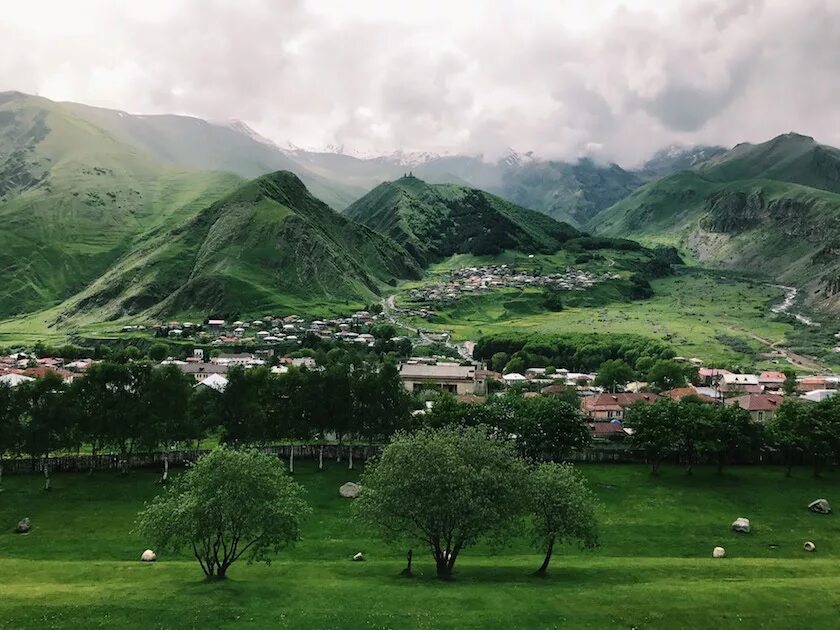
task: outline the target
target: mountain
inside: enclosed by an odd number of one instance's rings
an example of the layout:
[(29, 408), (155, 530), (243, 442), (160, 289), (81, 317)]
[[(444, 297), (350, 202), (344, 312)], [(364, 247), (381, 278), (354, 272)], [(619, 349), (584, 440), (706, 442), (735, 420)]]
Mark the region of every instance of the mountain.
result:
[(422, 266), (456, 253), (492, 254), (511, 249), (527, 252), (553, 252), (560, 248), (563, 242), (579, 235), (578, 231), (567, 224), (558, 222), (540, 213), (523, 208), (481, 190), (450, 184), (430, 184), (414, 176), (406, 176), (392, 182), (385, 182), (347, 208), (345, 215), (392, 239), (407, 249)]
[(14, 92), (0, 93), (0, 267), (4, 271), (0, 290), (0, 317), (41, 309), (62, 301), (95, 280), (153, 230), (174, 226), (238, 184), (241, 178), (229, 173), (199, 171), (163, 164), (59, 103)]
[(421, 271), (409, 254), (393, 241), (339, 214), (311, 195), (300, 179), (290, 172), (279, 171), (248, 182), (206, 208), (182, 226), (158, 235), (134, 252), (71, 303), (62, 315), (63, 321), (95, 311), (99, 320), (143, 313), (154, 316), (215, 313), (226, 316), (291, 309), (303, 303), (320, 304), (349, 300), (360, 301), (372, 299), (385, 284), (395, 284), (397, 279), (418, 278)]
[(832, 312), (840, 312), (840, 151), (798, 134), (784, 134), (762, 144), (742, 144), (695, 167), (648, 184), (602, 213), (588, 226), (598, 233), (677, 244), (700, 260), (730, 268), (770, 275), (785, 283), (803, 286), (810, 305)]
[(725, 147), (715, 145), (711, 146), (707, 145), (686, 146), (672, 145), (658, 151), (638, 169), (635, 173), (646, 181), (661, 178), (685, 170), (692, 168), (727, 151)]

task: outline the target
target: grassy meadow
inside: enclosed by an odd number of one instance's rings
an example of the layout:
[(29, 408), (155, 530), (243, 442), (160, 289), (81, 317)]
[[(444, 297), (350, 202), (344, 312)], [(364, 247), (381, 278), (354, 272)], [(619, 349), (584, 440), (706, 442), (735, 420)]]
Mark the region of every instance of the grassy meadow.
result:
[[(237, 563), (223, 583), (205, 583), (197, 563), (189, 557), (160, 554), (157, 564), (142, 564), (138, 557), (146, 545), (131, 532), (136, 511), (159, 490), (154, 473), (55, 475), (53, 492), (43, 493), (39, 476), (6, 476), (0, 507), (0, 628), (64, 628), (114, 626), (128, 628), (254, 627), (321, 628), (731, 628), (834, 628), (840, 608), (840, 524), (835, 516), (812, 515), (804, 506), (819, 496), (835, 501), (838, 473), (814, 480), (804, 468), (788, 479), (780, 468), (731, 468), (722, 475), (703, 467), (690, 476), (673, 467), (654, 479), (642, 465), (582, 466), (599, 500), (601, 547), (595, 551), (562, 548), (555, 556), (548, 579), (531, 577), (542, 557), (519, 536), (503, 547), (484, 545), (466, 550), (457, 563), (455, 581), (440, 584), (426, 550), (415, 548), (415, 579), (400, 578), (406, 550), (384, 546), (351, 517), (351, 503), (338, 497), (338, 485), (360, 475), (335, 463), (323, 473), (313, 471), (311, 462), (298, 462), (296, 478), (306, 487), (314, 510), (303, 527), (304, 539), (269, 566)], [(728, 526), (739, 515), (752, 519), (751, 535), (734, 534)], [(24, 537), (10, 532), (23, 515), (32, 517), (33, 531)], [(711, 559), (711, 549), (718, 544), (727, 548), (727, 559)], [(804, 540), (814, 541), (818, 550), (810, 555), (801, 549)], [(366, 553), (366, 563), (349, 560), (358, 550)]]

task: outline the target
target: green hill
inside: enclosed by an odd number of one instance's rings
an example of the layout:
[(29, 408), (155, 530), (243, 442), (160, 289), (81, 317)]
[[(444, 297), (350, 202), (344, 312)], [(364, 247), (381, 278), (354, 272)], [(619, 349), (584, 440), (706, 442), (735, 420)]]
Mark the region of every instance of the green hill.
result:
[(281, 171), (252, 180), (195, 215), (193, 219), (170, 231), (156, 235), (70, 304), (60, 319), (87, 317), (93, 312), (99, 320), (143, 313), (159, 315), (212, 312), (227, 316), (254, 313), (309, 304), (371, 299), (386, 283), (395, 284), (396, 279), (420, 277), (420, 269), (404, 249), (392, 241), (336, 213), (324, 203), (314, 198), (294, 174)]
[(80, 290), (102, 274), (143, 239), (147, 231), (174, 226), (242, 181), (233, 174), (196, 171), (164, 165), (61, 105), (44, 99), (10, 92), (0, 94), (0, 266), (4, 276), (0, 288), (0, 317), (36, 310), (56, 304)]
[(540, 213), (523, 208), (481, 190), (448, 184), (429, 184), (415, 177), (407, 176), (395, 181), (383, 183), (347, 208), (346, 215), (376, 231), (386, 235), (407, 249), (422, 266), (457, 253), (469, 253), (479, 255), (492, 255), (507, 250), (548, 253), (558, 250), (564, 242), (579, 235), (578, 231), (567, 224), (558, 222)]
[(772, 276), (786, 283), (804, 287), (810, 305), (832, 312), (840, 312), (840, 150), (815, 143), (813, 139), (795, 134), (785, 134), (765, 143), (755, 145), (743, 144), (696, 167), (648, 184), (602, 213), (590, 223), (589, 228), (599, 233), (676, 244), (697, 259), (730, 268)]

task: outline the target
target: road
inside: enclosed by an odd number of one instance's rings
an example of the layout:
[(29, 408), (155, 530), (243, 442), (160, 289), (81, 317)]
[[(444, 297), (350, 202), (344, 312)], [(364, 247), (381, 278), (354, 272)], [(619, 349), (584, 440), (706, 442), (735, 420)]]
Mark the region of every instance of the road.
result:
[(395, 294), (382, 301), (383, 309), (383, 314), (387, 321), (397, 326), (410, 331), (417, 335), (423, 344), (442, 343), (446, 346), (457, 351), (460, 357), (466, 361), (472, 361), (475, 342), (469, 340), (458, 343), (451, 341), (451, 333), (447, 332), (443, 333), (432, 333), (416, 327), (398, 318), (399, 310), (395, 302)]

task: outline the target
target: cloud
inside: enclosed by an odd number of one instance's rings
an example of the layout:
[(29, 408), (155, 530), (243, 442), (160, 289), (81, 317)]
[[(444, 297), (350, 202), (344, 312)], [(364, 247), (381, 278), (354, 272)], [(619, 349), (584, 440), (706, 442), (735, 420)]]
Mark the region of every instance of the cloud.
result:
[(339, 144), (370, 152), (401, 150), (468, 152), (499, 156), (510, 147), (564, 159), (587, 155), (632, 165), (666, 144), (755, 142), (792, 129), (840, 145), (833, 109), (840, 96), (840, 6), (831, 0), (685, 0), (678, 3), (620, 0), (489, 3), (477, 0), (411, 2), (270, 0), (150, 0), (140, 3), (81, 0), (72, 4), (55, 0), (7, 5), (0, 28), (0, 79), (1, 87), (143, 113), (184, 113), (215, 120), (238, 118), (275, 140), (305, 146)]

